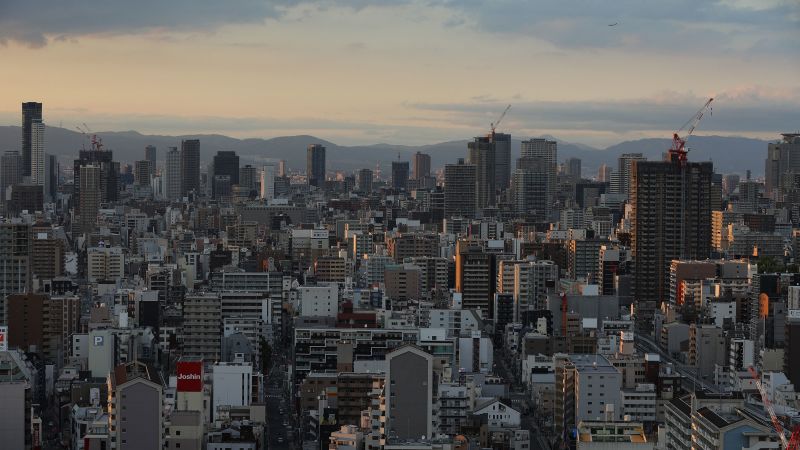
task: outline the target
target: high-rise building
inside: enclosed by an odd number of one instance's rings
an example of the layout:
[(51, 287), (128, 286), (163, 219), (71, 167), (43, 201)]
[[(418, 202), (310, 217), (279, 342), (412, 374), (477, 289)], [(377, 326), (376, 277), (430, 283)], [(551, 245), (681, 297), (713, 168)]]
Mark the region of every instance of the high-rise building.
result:
[(73, 171), (73, 195), (77, 204), (80, 204), (81, 190), (81, 166), (92, 165), (97, 166), (100, 172), (100, 177), (98, 190), (101, 202), (115, 202), (118, 198), (118, 182), (120, 170), (119, 163), (113, 160), (113, 152), (109, 150), (103, 150), (101, 147), (97, 146), (89, 150), (80, 150), (78, 159), (74, 160)]
[(109, 428), (108, 432), (111, 437), (111, 448), (119, 450), (150, 449), (163, 448), (164, 437), (163, 402), (164, 383), (159, 373), (155, 369), (140, 362), (136, 361), (115, 367), (108, 375), (107, 380), (109, 401), (108, 406)]
[(425, 178), (430, 176), (431, 163), (431, 159), (430, 155), (417, 151), (413, 158), (413, 179), (417, 180), (421, 180)]
[(32, 184), (44, 186), (46, 181), (45, 172), (45, 124), (40, 120), (33, 120), (30, 125), (31, 129), (30, 134), (31, 141), (30, 150), (31, 165), (29, 169), (31, 177)]
[(365, 169), (367, 168), (358, 170), (357, 179), (357, 183), (358, 191), (364, 193), (371, 193), (372, 191), (373, 173), (371, 169)]
[(271, 200), (275, 198), (275, 183), (277, 168), (276, 163), (265, 163), (262, 167), (260, 175), (260, 198), (263, 199)]
[(433, 436), (433, 356), (414, 345), (404, 345), (386, 355), (386, 364), (387, 370), (385, 388), (386, 420), (385, 434), (394, 438), (407, 440)]
[(555, 203), (557, 187), (557, 142), (540, 138), (536, 138), (521, 142), (521, 158), (542, 158), (545, 163), (548, 176), (547, 187), (547, 198), (546, 196), (547, 205), (552, 205)]
[(765, 163), (765, 184), (766, 194), (769, 198), (780, 199), (775, 195), (779, 194), (786, 184), (787, 179), (791, 180), (793, 176), (800, 173), (800, 133), (783, 133), (781, 142), (768, 144), (768, 148), (767, 157)]
[(675, 155), (669, 155), (666, 161), (648, 161), (634, 160), (631, 165), (630, 192), (630, 202), (632, 206), (631, 243), (634, 272), (633, 293), (637, 308), (637, 316), (642, 326), (651, 326), (653, 314), (661, 302), (669, 298), (670, 268), (672, 259), (706, 259), (710, 256), (711, 236), (711, 202), (710, 195), (713, 166), (711, 162), (681, 162)]
[(468, 143), (468, 162), (476, 166), (476, 208), (480, 211), (489, 206), (495, 205), (496, 201), (495, 160), (495, 146), (489, 137), (475, 137), (473, 141)]
[(444, 174), (445, 178), (445, 184), (444, 188), (445, 194), (445, 217), (462, 216), (469, 218), (475, 217), (476, 211), (476, 166), (473, 164), (465, 164), (464, 159), (459, 159), (457, 164), (449, 164), (445, 166)]
[(42, 123), (42, 103), (32, 102), (26, 102), (22, 104), (22, 159), (23, 157), (22, 165), (23, 169), (22, 176), (31, 176), (34, 126), (34, 122)]
[(46, 202), (51, 202), (55, 200), (57, 195), (58, 189), (60, 167), (56, 155), (49, 154), (45, 154), (44, 158), (45, 164), (45, 171), (44, 194)]
[(309, 186), (324, 187), (326, 175), (326, 148), (319, 144), (312, 144), (307, 146), (307, 163), (306, 172)]
[(248, 164), (240, 168), (239, 173), (239, 185), (244, 188), (251, 192), (255, 190), (259, 184), (261, 175), (260, 174), (256, 167)]
[(150, 181), (152, 174), (152, 170), (151, 161), (147, 159), (135, 162), (134, 177), (136, 185), (142, 187), (146, 187), (150, 186)]
[(286, 161), (284, 160), (279, 160), (278, 165), (278, 176), (281, 177), (286, 177), (287, 175), (286, 165)]
[(60, 239), (51, 237), (46, 233), (37, 233), (32, 242), (31, 268), (33, 277), (34, 276), (39, 280), (50, 280), (64, 275), (65, 267), (65, 249), (64, 242)]
[(23, 293), (28, 291), (30, 286), (31, 248), (32, 237), (30, 225), (17, 222), (0, 223), (0, 298), (2, 302), (0, 309), (0, 324), (6, 324), (6, 296), (16, 293)]
[(145, 154), (144, 159), (150, 161), (151, 167), (154, 171), (157, 165), (157, 150), (156, 146), (152, 145), (147, 145), (145, 148)]
[(551, 165), (543, 158), (535, 157), (518, 158), (517, 167), (513, 176), (513, 196), (514, 208), (517, 214), (536, 221), (545, 221), (549, 216), (552, 204), (547, 200), (553, 195), (548, 190), (549, 186)]
[[(215, 178), (219, 176), (227, 176), (231, 186), (239, 184), (239, 156), (233, 151), (218, 151), (213, 160), (213, 173)], [(217, 191), (212, 187), (212, 197), (217, 198)]]
[(511, 135), (502, 133), (494, 133), (490, 136), (494, 144), (495, 156), (495, 178), (496, 188), (501, 191), (507, 189), (509, 185), (511, 177)]
[(575, 181), (579, 181), (582, 177), (582, 162), (580, 158), (571, 157), (566, 160), (564, 164), (564, 174), (570, 178)]
[(177, 200), (181, 198), (183, 193), (182, 187), (181, 154), (177, 147), (170, 147), (170, 148), (166, 155), (166, 185), (165, 190), (166, 198), (171, 201)]
[(495, 254), (486, 252), (480, 241), (466, 240), (459, 240), (456, 245), (455, 256), (456, 274), (455, 291), (462, 294), (462, 303), (463, 309), (477, 309), (486, 318), (491, 318), (494, 310), (493, 300), (496, 289), (496, 271)]
[(180, 167), (181, 171), (181, 194), (185, 195), (191, 192), (200, 193), (200, 141), (196, 139), (190, 140), (183, 140), (181, 146), (180, 159), (181, 163)]
[(5, 203), (6, 197), (6, 191), (12, 186), (21, 183), (23, 179), (23, 159), (18, 151), (6, 151), (0, 158), (0, 203)]
[(632, 167), (633, 161), (642, 161), (646, 160), (642, 153), (627, 153), (619, 156), (618, 161), (616, 184), (612, 183), (611, 190), (612, 193), (630, 195), (631, 183)]
[(612, 169), (604, 163), (599, 167), (597, 179), (600, 183), (601, 182), (609, 183), (611, 181), (611, 177)]
[(399, 190), (406, 190), (408, 186), (409, 172), (409, 161), (392, 161), (392, 188)]
[(97, 221), (97, 217), (102, 199), (102, 171), (101, 166), (93, 164), (88, 165), (81, 165), (79, 168), (80, 191), (79, 204), (79, 212), (78, 231), (84, 233), (90, 233), (94, 231)]
[(45, 294), (15, 294), (8, 296), (8, 344), (27, 352), (37, 353), (47, 361), (55, 363), (59, 365), (68, 359), (72, 335), (79, 331), (81, 313), (79, 297), (51, 297)]

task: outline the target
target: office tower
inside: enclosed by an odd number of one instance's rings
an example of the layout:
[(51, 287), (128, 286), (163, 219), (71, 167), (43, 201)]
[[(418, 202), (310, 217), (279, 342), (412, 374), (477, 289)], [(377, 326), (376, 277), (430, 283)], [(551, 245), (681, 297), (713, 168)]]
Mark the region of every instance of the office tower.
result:
[(359, 169), (357, 176), (357, 183), (358, 191), (364, 193), (372, 193), (373, 171), (369, 169)]
[(0, 203), (5, 203), (6, 197), (6, 193), (11, 186), (22, 183), (23, 174), (23, 159), (21, 155), (18, 151), (6, 151), (0, 158)]
[(521, 158), (543, 158), (548, 175), (547, 188), (547, 194), (546, 201), (550, 208), (555, 203), (557, 187), (557, 142), (539, 138), (536, 138), (521, 142)]
[(711, 181), (713, 174), (713, 165), (709, 162), (682, 162), (671, 153), (666, 161), (650, 161), (634, 160), (631, 165), (630, 192), (630, 202), (632, 206), (631, 241), (634, 275), (632, 288), (637, 308), (637, 316), (642, 326), (650, 327), (654, 312), (669, 296), (670, 266), (672, 259), (707, 259), (710, 253), (711, 239)]
[(10, 346), (19, 348), (24, 351), (36, 353), (46, 361), (60, 365), (69, 358), (72, 335), (79, 331), (81, 314), (79, 297), (51, 297), (45, 294), (32, 294), (15, 294), (8, 296), (8, 342)]
[(0, 309), (0, 324), (7, 324), (6, 317), (6, 297), (11, 294), (28, 292), (30, 287), (31, 247), (32, 243), (31, 226), (27, 224), (12, 222), (0, 223), (0, 298), (2, 302)]
[(537, 157), (518, 158), (517, 167), (513, 176), (513, 200), (514, 208), (517, 214), (535, 221), (545, 221), (549, 216), (551, 209), (551, 204), (548, 200), (553, 194), (548, 190), (550, 186), (552, 165), (543, 158)]
[(35, 122), (42, 123), (42, 103), (32, 102), (22, 103), (22, 176), (31, 176), (34, 126)]
[(74, 160), (73, 171), (73, 195), (77, 204), (80, 204), (81, 190), (81, 167), (89, 165), (97, 166), (100, 172), (100, 178), (98, 186), (101, 202), (115, 202), (118, 198), (118, 182), (120, 171), (119, 163), (113, 160), (113, 152), (109, 150), (103, 150), (100, 146), (96, 146), (89, 150), (80, 150), (78, 159)]
[(212, 361), (219, 361), (221, 353), (222, 324), (221, 307), (221, 299), (219, 294), (197, 294), (185, 296), (182, 313), (183, 319), (180, 333), (183, 340), (183, 356)]
[(80, 186), (78, 230), (83, 233), (90, 233), (94, 231), (97, 221), (97, 217), (102, 199), (102, 188), (101, 181), (102, 173), (101, 166), (92, 164), (79, 166), (80, 176), (79, 174)]
[(324, 187), (326, 174), (326, 148), (319, 144), (312, 144), (307, 146), (307, 158), (306, 173), (309, 186)]
[(405, 161), (392, 161), (392, 188), (399, 190), (406, 190), (408, 185), (409, 173), (409, 162)]
[(386, 420), (385, 436), (403, 440), (416, 440), (422, 437), (431, 438), (433, 429), (433, 357), (422, 349), (414, 345), (406, 345), (398, 348), (386, 355), (387, 368), (385, 388)]
[(133, 361), (116, 367), (109, 373), (107, 379), (109, 400), (108, 405), (109, 428), (108, 432), (112, 440), (112, 447), (121, 450), (157, 449), (163, 448), (163, 430), (164, 426), (163, 413), (163, 395), (164, 383), (159, 373), (152, 367), (137, 361)]
[(723, 195), (729, 196), (735, 192), (739, 185), (740, 181), (740, 175), (736, 174), (727, 174), (723, 176), (722, 184), (723, 182)]
[[(214, 178), (221, 176), (226, 176), (231, 186), (239, 184), (239, 156), (233, 151), (218, 151), (213, 160), (213, 172)], [(217, 199), (217, 190), (213, 187), (216, 183), (212, 187), (212, 197)]]
[(491, 318), (494, 309), (492, 302), (496, 288), (496, 271), (495, 254), (487, 253), (481, 242), (469, 240), (459, 240), (456, 245), (455, 256), (456, 274), (455, 291), (462, 294), (462, 303), (463, 309), (478, 309), (484, 318)]
[(134, 177), (136, 185), (140, 187), (149, 187), (152, 171), (151, 161), (147, 159), (135, 162)]
[(780, 200), (780, 194), (785, 187), (795, 174), (800, 174), (800, 134), (796, 133), (783, 133), (781, 142), (768, 144), (768, 148), (767, 157), (765, 163), (765, 181), (766, 194), (769, 198)]
[(260, 198), (263, 199), (271, 200), (275, 198), (275, 181), (277, 168), (275, 163), (265, 163), (262, 167), (260, 175)]
[(33, 275), (39, 280), (50, 280), (64, 275), (65, 263), (65, 248), (64, 243), (61, 239), (49, 237), (47, 233), (37, 233), (34, 237), (32, 241), (31, 270)]
[(511, 134), (497, 133), (490, 135), (494, 144), (495, 158), (495, 178), (496, 188), (501, 191), (507, 189), (509, 185), (511, 177)]
[(185, 195), (191, 192), (200, 193), (200, 141), (196, 139), (190, 140), (183, 140), (181, 146), (180, 159), (181, 163), (180, 167), (181, 171), (181, 194)]
[(170, 147), (170, 148), (166, 155), (166, 187), (165, 191), (167, 199), (171, 201), (177, 200), (181, 198), (183, 193), (182, 185), (181, 154), (177, 147)]
[(597, 179), (600, 182), (608, 183), (611, 181), (611, 177), (612, 169), (604, 163), (599, 167)]
[(415, 154), (413, 158), (413, 179), (417, 180), (421, 180), (425, 178), (430, 176), (431, 160), (430, 155), (422, 153), (418, 151)]
[(287, 175), (286, 165), (286, 161), (281, 159), (278, 163), (278, 176), (281, 177), (286, 177)]
[(476, 209), (480, 211), (489, 206), (495, 205), (496, 201), (495, 162), (495, 148), (494, 144), (489, 137), (475, 137), (473, 141), (468, 143), (468, 162), (475, 165), (476, 169)]
[(567, 159), (564, 164), (564, 174), (570, 178), (575, 181), (579, 181), (582, 177), (582, 164), (581, 159), (572, 157)]
[(157, 148), (153, 145), (147, 145), (145, 148), (145, 155), (144, 159), (150, 161), (152, 171), (155, 172), (157, 165)]
[(45, 124), (39, 120), (33, 120), (30, 125), (30, 163), (31, 165), (29, 169), (32, 184), (43, 186), (45, 185), (45, 136)]
[(58, 184), (60, 167), (56, 155), (49, 154), (45, 154), (45, 172), (44, 195), (46, 202), (52, 202), (56, 199), (58, 191)]
[(28, 184), (18, 184), (11, 187), (11, 192), (6, 207), (7, 212), (11, 215), (17, 215), (27, 210), (28, 212), (43, 211), (44, 201), (44, 191), (43, 186)]
[(444, 188), (445, 194), (445, 217), (450, 218), (454, 216), (461, 216), (469, 218), (475, 217), (476, 213), (476, 185), (477, 169), (474, 164), (465, 164), (464, 159), (460, 158), (457, 164), (449, 164), (445, 166), (445, 184)]
[(260, 182), (261, 175), (257, 168), (253, 166), (248, 164), (240, 168), (239, 173), (239, 185), (244, 188), (251, 192), (256, 189)]
[(612, 184), (611, 189), (611, 193), (630, 195), (631, 183), (632, 165), (634, 161), (645, 161), (646, 159), (642, 153), (627, 153), (619, 156), (618, 159), (617, 176), (616, 185)]

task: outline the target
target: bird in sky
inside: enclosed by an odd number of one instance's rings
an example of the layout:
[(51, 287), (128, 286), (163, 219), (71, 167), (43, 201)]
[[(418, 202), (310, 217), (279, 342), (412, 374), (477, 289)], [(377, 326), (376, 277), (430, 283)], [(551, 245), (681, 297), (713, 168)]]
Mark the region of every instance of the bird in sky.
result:
[(619, 22), (616, 22), (612, 24), (607, 25), (610, 27), (613, 27), (619, 24), (617, 23)]

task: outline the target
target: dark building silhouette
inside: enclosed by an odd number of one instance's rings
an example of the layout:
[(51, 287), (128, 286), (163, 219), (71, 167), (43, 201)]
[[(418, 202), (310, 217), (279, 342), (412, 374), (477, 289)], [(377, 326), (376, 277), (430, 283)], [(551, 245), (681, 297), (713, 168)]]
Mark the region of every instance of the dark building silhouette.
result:
[(22, 164), (23, 176), (31, 176), (33, 134), (33, 123), (42, 121), (42, 103), (34, 102), (26, 102), (22, 104), (22, 152), (23, 162)]
[(324, 186), (326, 170), (326, 148), (319, 144), (312, 144), (307, 147), (307, 176), (308, 184), (312, 186), (320, 187)]
[(199, 192), (200, 188), (200, 141), (196, 139), (190, 140), (183, 140), (181, 144), (181, 168), (182, 194), (185, 195), (190, 192)]

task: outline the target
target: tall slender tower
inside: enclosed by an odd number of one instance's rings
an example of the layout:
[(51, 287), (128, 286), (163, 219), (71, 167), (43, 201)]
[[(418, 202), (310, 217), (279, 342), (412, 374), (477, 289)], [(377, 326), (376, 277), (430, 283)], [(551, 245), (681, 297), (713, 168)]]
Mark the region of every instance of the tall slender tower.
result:
[(546, 169), (548, 175), (547, 180), (547, 189), (546, 198), (547, 204), (551, 206), (555, 203), (557, 186), (557, 142), (539, 138), (521, 141), (521, 158), (543, 158)]
[(30, 169), (31, 184), (43, 186), (46, 184), (45, 167), (45, 146), (44, 142), (45, 128), (45, 124), (40, 120), (35, 120), (31, 122)]
[(417, 180), (421, 180), (425, 178), (430, 176), (431, 163), (431, 159), (430, 155), (417, 151), (413, 158), (413, 179)]
[(326, 148), (319, 144), (312, 144), (307, 146), (307, 179), (309, 185), (319, 187), (324, 186), (325, 182), (326, 168)]
[(32, 102), (26, 102), (22, 104), (22, 135), (21, 142), (23, 162), (23, 176), (31, 176), (32, 149), (33, 141), (33, 124), (35, 121), (42, 122), (42, 103)]
[(196, 139), (190, 140), (183, 140), (181, 147), (181, 166), (182, 194), (187, 194), (193, 191), (199, 194), (200, 190), (200, 141)]
[(492, 206), (496, 204), (495, 150), (495, 146), (490, 137), (475, 137), (473, 142), (468, 142), (468, 163), (476, 165), (476, 205), (478, 210), (482, 210), (488, 206)]
[(473, 164), (465, 164), (464, 159), (460, 158), (457, 164), (447, 164), (444, 170), (445, 186), (444, 184), (445, 198), (445, 202), (444, 206), (446, 219), (455, 216), (461, 216), (469, 218), (474, 217), (476, 213), (476, 166)]
[(511, 135), (509, 134), (495, 132), (491, 135), (495, 148), (495, 174), (496, 188), (501, 191), (507, 189), (511, 180)]
[(181, 152), (175, 147), (170, 147), (170, 148), (166, 155), (166, 185), (165, 190), (166, 198), (171, 201), (177, 200), (181, 198), (183, 192), (182, 187)]
[(630, 202), (632, 207), (631, 242), (634, 271), (633, 292), (636, 308), (637, 322), (642, 329), (649, 330), (652, 326), (653, 315), (660, 303), (669, 297), (670, 268), (672, 259), (706, 259), (710, 256), (711, 244), (711, 185), (713, 174), (712, 162), (682, 162), (675, 156), (669, 155), (666, 161), (651, 161), (633, 160), (631, 167), (630, 189)]

